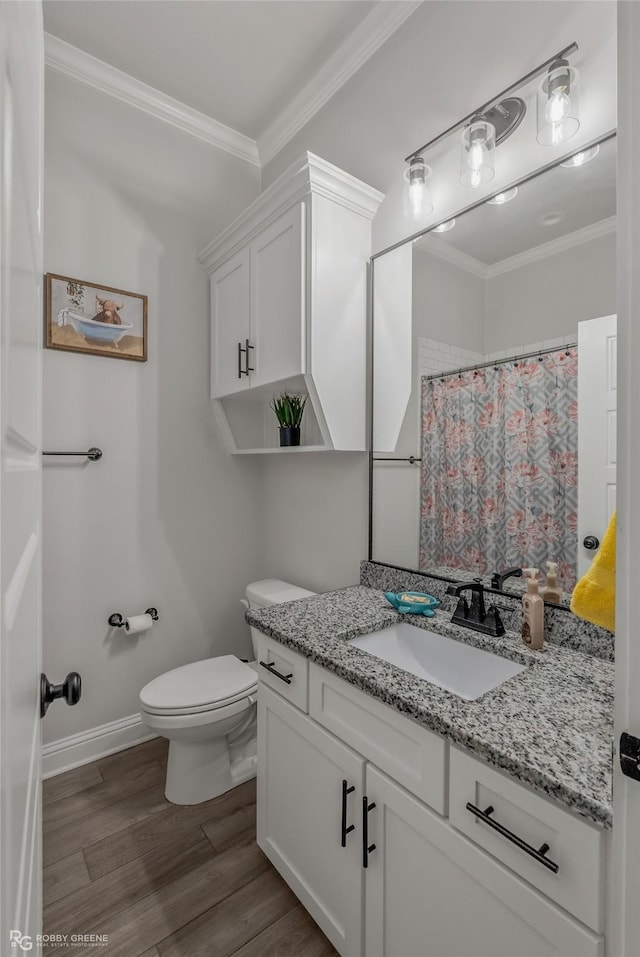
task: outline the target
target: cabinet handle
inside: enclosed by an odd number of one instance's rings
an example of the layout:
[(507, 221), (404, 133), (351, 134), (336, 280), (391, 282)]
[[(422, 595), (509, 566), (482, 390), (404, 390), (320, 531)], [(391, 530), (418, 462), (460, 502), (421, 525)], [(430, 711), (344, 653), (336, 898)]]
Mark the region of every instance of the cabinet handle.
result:
[(243, 375), (248, 374), (242, 367), (242, 354), (246, 352), (246, 349), (243, 349), (241, 342), (238, 342), (238, 378), (242, 378)]
[(478, 808), (469, 801), (466, 805), (466, 810), (473, 814), (478, 819), (496, 831), (545, 867), (554, 873), (558, 873), (559, 868), (558, 864), (547, 858), (546, 855), (550, 849), (549, 845), (545, 842), (538, 850), (529, 844), (515, 834), (503, 825), (489, 816), (495, 811), (493, 807), (489, 806), (483, 811)]
[(355, 786), (348, 787), (348, 783), (346, 779), (343, 779), (342, 784), (342, 808), (341, 831), (341, 846), (346, 848), (347, 838), (347, 834), (355, 829), (355, 825), (352, 824), (347, 827), (347, 798), (349, 794), (355, 791)]
[(245, 370), (245, 374), (248, 376), (250, 372), (256, 371), (255, 369), (249, 365), (249, 350), (253, 350), (254, 348), (250, 343), (248, 337), (245, 341), (245, 347), (244, 351), (246, 355)]
[(268, 671), (272, 674), (288, 684), (292, 684), (293, 673), (287, 674), (289, 675), (284, 675), (276, 670), (273, 663), (268, 663), (260, 660), (259, 664)]
[(368, 828), (368, 813), (376, 807), (375, 802), (368, 804), (368, 797), (365, 795), (362, 800), (363, 814), (363, 868), (368, 868), (368, 856), (377, 848), (375, 843), (369, 845)]

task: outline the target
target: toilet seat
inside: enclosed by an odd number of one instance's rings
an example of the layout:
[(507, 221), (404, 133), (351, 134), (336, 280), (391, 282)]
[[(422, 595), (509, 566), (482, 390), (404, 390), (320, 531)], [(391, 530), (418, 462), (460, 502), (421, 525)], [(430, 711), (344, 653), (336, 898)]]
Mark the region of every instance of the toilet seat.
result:
[(257, 673), (247, 664), (231, 654), (188, 664), (172, 670), (149, 682), (140, 693), (140, 706), (146, 713), (166, 716), (196, 714), (218, 710), (243, 700), (257, 690)]

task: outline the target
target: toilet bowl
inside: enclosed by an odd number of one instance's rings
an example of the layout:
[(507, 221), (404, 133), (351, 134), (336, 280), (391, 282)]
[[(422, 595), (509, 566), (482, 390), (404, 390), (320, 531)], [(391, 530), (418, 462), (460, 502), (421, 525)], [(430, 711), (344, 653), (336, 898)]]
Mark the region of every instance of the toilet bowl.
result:
[[(254, 776), (256, 772), (256, 707), (258, 682), (255, 662), (245, 663), (232, 654), (183, 665), (152, 680), (140, 691), (140, 715), (144, 725), (170, 741), (165, 789), (166, 798), (174, 804), (185, 805), (201, 803), (221, 794)], [(250, 584), (246, 590), (245, 607), (264, 607), (308, 597), (314, 593), (279, 580), (269, 579)], [(252, 628), (251, 632), (255, 658), (258, 632)]]

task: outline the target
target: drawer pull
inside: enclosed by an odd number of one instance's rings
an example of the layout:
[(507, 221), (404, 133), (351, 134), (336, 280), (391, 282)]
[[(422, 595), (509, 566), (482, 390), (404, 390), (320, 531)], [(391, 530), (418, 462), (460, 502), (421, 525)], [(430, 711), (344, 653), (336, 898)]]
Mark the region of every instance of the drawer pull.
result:
[(342, 784), (342, 807), (341, 830), (341, 846), (346, 848), (347, 838), (347, 834), (351, 832), (355, 829), (355, 825), (352, 824), (347, 827), (347, 798), (349, 794), (355, 791), (355, 786), (348, 787), (348, 783), (346, 779), (343, 779)]
[(276, 670), (275, 666), (271, 663), (260, 661), (259, 664), (268, 671), (275, 676), (289, 685), (292, 684), (293, 673), (285, 675)]
[(375, 802), (368, 804), (368, 797), (365, 795), (362, 800), (363, 800), (363, 867), (368, 869), (368, 857), (376, 848), (376, 843), (368, 844), (368, 813), (376, 807)]
[(558, 864), (547, 858), (546, 855), (550, 849), (549, 845), (545, 843), (538, 849), (534, 848), (503, 825), (489, 816), (494, 812), (493, 806), (489, 806), (483, 811), (468, 801), (466, 805), (466, 810), (470, 812), (481, 821), (489, 826), (554, 873), (558, 873), (559, 868)]

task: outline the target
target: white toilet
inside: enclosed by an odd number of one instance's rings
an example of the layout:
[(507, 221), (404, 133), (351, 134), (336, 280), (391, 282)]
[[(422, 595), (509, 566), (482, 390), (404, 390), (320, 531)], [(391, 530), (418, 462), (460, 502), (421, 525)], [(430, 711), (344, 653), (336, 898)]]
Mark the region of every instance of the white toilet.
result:
[[(170, 802), (180, 805), (198, 804), (217, 796), (254, 776), (256, 772), (256, 721), (257, 679), (256, 662), (245, 663), (233, 655), (225, 655), (187, 664), (161, 675), (147, 684), (140, 693), (140, 715), (144, 725), (170, 740), (165, 795)], [(245, 607), (258, 608), (309, 597), (314, 593), (279, 580), (268, 579), (251, 583), (246, 589)], [(257, 630), (250, 628), (255, 658), (257, 655)]]

